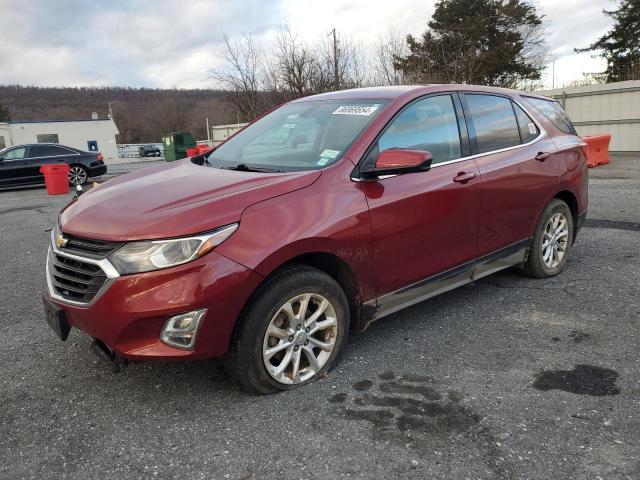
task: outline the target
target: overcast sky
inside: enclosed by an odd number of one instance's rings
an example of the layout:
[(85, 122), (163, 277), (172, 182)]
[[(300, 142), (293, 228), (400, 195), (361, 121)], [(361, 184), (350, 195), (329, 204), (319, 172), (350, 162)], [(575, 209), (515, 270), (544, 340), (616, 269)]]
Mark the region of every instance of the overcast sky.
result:
[[(250, 32), (267, 50), (283, 21), (302, 37), (314, 41), (324, 38), (333, 27), (345, 35), (366, 46), (374, 44), (380, 32), (421, 33), (433, 12), (435, 0), (182, 0), (110, 0), (106, 1), (70, 0), (0, 0), (0, 84), (15, 84), (49, 86), (110, 86), (208, 88), (216, 85), (206, 79), (206, 70), (219, 65), (220, 41), (225, 33), (231, 37)], [(546, 15), (549, 53), (555, 60), (556, 86), (582, 77), (582, 73), (604, 70), (603, 62), (586, 54), (575, 55), (572, 48), (587, 46), (611, 27), (611, 20), (602, 14), (602, 9), (616, 6), (614, 0), (534, 0), (541, 13)], [(550, 67), (542, 79), (551, 87), (552, 79)]]

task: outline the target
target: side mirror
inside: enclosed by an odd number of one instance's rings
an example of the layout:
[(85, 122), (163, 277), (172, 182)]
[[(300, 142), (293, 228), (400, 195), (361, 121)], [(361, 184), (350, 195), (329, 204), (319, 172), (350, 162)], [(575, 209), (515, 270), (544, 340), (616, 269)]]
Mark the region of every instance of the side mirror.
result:
[(374, 166), (363, 167), (361, 172), (365, 178), (375, 178), (384, 175), (392, 175), (416, 172), (421, 172), (429, 170), (431, 166), (433, 158), (431, 153), (427, 151), (416, 150), (397, 148), (393, 148), (382, 151), (378, 156)]

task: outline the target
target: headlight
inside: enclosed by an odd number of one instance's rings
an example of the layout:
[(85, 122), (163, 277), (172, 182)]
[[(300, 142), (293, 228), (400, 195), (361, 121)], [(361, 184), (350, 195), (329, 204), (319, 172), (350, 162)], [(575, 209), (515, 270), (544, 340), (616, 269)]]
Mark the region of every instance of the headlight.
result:
[(189, 262), (204, 255), (227, 239), (238, 227), (238, 223), (222, 227), (211, 232), (197, 236), (164, 240), (129, 242), (110, 255), (109, 259), (120, 274), (126, 274), (146, 272), (174, 266)]

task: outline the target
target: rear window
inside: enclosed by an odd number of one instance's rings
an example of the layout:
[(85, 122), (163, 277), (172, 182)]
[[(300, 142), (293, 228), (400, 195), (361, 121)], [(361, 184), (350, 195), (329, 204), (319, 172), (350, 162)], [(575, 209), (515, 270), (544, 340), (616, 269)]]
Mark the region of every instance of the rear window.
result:
[(562, 107), (554, 100), (546, 100), (537, 98), (527, 97), (525, 98), (542, 113), (552, 124), (565, 133), (569, 134), (578, 135), (570, 119)]

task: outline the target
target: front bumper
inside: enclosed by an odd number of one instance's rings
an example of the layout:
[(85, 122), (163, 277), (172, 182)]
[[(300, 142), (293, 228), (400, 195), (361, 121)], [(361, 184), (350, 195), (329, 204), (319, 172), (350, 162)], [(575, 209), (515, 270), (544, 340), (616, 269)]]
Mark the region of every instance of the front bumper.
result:
[[(53, 303), (64, 310), (70, 325), (101, 341), (121, 357), (132, 360), (183, 360), (223, 356), (227, 351), (235, 323), (246, 301), (263, 278), (257, 273), (213, 251), (198, 260), (179, 266), (152, 272), (110, 278), (104, 289), (88, 305), (73, 304), (57, 296), (49, 281), (48, 296)], [(159, 340), (162, 328), (169, 317), (207, 307), (207, 313), (201, 323), (193, 349), (186, 350), (169, 346)]]

